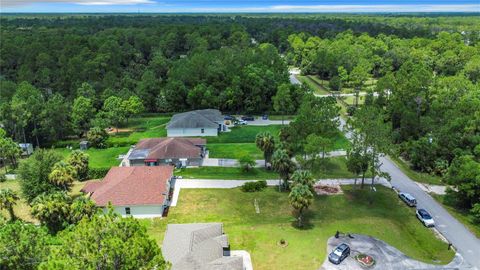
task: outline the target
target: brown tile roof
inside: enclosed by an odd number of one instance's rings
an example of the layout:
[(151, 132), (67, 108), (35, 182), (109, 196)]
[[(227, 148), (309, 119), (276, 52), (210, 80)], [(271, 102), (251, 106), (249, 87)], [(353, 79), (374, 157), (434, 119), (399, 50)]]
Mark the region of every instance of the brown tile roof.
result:
[(207, 140), (200, 138), (153, 138), (149, 139), (143, 139), (136, 145), (135, 150), (149, 149), (149, 152), (145, 159), (158, 159), (181, 158), (195, 158), (200, 157), (201, 150), (197, 145), (205, 145)]
[(155, 166), (151, 167), (145, 166), (139, 167), (112, 167), (102, 181), (98, 182), (88, 182), (81, 191), (88, 193), (92, 193), (91, 197), (98, 206), (106, 206), (110, 201), (114, 206), (137, 205), (162, 205), (168, 195), (167, 184), (168, 180), (173, 176), (173, 166)]

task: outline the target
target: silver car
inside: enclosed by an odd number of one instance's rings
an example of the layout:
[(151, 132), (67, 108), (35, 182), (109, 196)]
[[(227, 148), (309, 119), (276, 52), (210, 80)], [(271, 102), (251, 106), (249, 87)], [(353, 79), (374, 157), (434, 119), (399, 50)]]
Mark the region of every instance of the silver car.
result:
[(419, 220), (427, 227), (434, 227), (435, 225), (435, 223), (431, 215), (424, 209), (417, 209), (416, 211), (416, 215)]

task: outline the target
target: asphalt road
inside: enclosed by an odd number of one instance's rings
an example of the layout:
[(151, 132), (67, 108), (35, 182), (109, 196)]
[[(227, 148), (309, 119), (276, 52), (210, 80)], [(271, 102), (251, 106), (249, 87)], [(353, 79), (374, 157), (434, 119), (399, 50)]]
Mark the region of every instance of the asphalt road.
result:
[[(409, 193), (417, 199), (417, 208), (422, 208), (427, 210), (433, 217), (436, 223), (436, 227), (447, 239), (456, 248), (458, 253), (475, 269), (480, 270), (480, 240), (473, 234), (462, 224), (452, 216), (436, 201), (427, 193), (420, 188), (415, 182), (406, 175), (387, 157), (382, 157), (381, 160), (382, 163), (381, 170), (390, 174), (392, 179), (391, 184), (400, 191)], [(340, 129), (343, 130), (346, 122), (340, 118)], [(350, 139), (352, 135), (347, 132), (346, 137)]]
[(401, 171), (391, 160), (386, 157), (381, 158), (382, 163), (381, 170), (389, 173), (392, 178), (391, 184), (400, 191), (409, 193), (417, 199), (417, 208), (424, 208), (433, 216), (436, 224), (436, 228), (451, 242), (461, 256), (471, 265), (477, 269), (480, 269), (480, 240), (473, 235), (467, 228), (452, 216), (436, 201), (428, 194), (421, 189), (418, 185)]

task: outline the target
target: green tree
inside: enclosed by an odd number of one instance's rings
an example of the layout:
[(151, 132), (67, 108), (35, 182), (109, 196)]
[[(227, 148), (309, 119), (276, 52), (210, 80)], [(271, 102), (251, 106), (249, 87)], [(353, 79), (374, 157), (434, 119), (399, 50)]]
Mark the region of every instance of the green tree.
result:
[(80, 96), (75, 99), (73, 103), (71, 116), (73, 124), (78, 134), (83, 135), (89, 128), (91, 119), (94, 117), (95, 111), (92, 100), (86, 97)]
[(143, 112), (144, 110), (145, 109), (141, 99), (137, 96), (132, 96), (127, 99), (122, 101), (122, 106), (125, 112), (125, 116), (128, 124), (128, 119), (139, 114)]
[(45, 260), (49, 252), (48, 235), (44, 227), (38, 226), (32, 224), (24, 223), (20, 221), (16, 221), (0, 226), (0, 269), (36, 270), (38, 265)]
[(108, 134), (104, 129), (97, 127), (93, 127), (88, 131), (87, 135), (87, 139), (89, 143), (92, 147), (99, 148), (104, 148), (106, 147), (106, 143), (108, 139)]
[(256, 164), (255, 160), (250, 156), (249, 155), (245, 155), (241, 157), (240, 157), (239, 161), (240, 167), (244, 172), (248, 172), (252, 170)]
[(9, 160), (13, 168), (17, 168), (17, 161), (20, 156), (21, 152), (21, 150), (18, 144), (14, 142), (11, 138), (6, 137), (6, 132), (2, 129), (0, 127), (0, 159), (4, 163), (5, 171), (6, 172), (7, 172), (7, 168), (6, 161)]
[(57, 141), (64, 138), (68, 135), (72, 134), (71, 130), (72, 126), (69, 118), (70, 112), (70, 106), (63, 96), (57, 93), (56, 93), (47, 100), (40, 114), (40, 126), (39, 130), (43, 137), (50, 141)]
[(264, 154), (265, 164), (267, 167), (267, 163), (271, 161), (271, 158), (273, 153), (275, 149), (275, 142), (274, 138), (271, 133), (267, 132), (262, 132), (258, 134), (257, 134), (255, 139), (256, 145)]
[(49, 181), (60, 189), (64, 191), (70, 191), (71, 187), (73, 183), (77, 178), (76, 171), (76, 169), (68, 163), (64, 161), (59, 161), (54, 165), (50, 174), (49, 175)]
[(288, 189), (289, 187), (288, 181), (295, 168), (295, 166), (294, 162), (293, 162), (285, 149), (278, 149), (273, 153), (272, 160), (272, 166), (275, 171), (279, 173), (280, 177), (283, 181), (283, 185), (284, 189)]
[(88, 173), (89, 169), (89, 155), (79, 150), (74, 150), (69, 156), (67, 160), (67, 163), (72, 166), (75, 170), (75, 173), (78, 179), (78, 180), (82, 181), (87, 180)]
[(366, 156), (363, 150), (362, 152), (362, 148), (357, 145), (359, 144), (353, 143), (353, 146), (347, 152), (347, 161), (346, 163), (348, 171), (349, 171), (355, 175), (355, 186), (356, 184), (358, 175), (361, 175), (361, 187), (363, 188), (364, 185), (365, 175), (368, 169), (370, 158), (367, 153)]
[(325, 158), (325, 154), (332, 149), (333, 149), (333, 143), (331, 139), (314, 134), (310, 134), (307, 138), (305, 146), (304, 146), (306, 154), (310, 155), (310, 159), (314, 160), (316, 159), (319, 153), (322, 153), (321, 157), (324, 161)]
[(82, 219), (79, 224), (71, 230), (61, 234), (60, 239), (60, 247), (51, 252), (47, 260), (40, 265), (39, 269), (64, 269), (66, 268), (75, 270), (86, 269), (150, 269), (164, 270), (167, 269), (167, 264), (162, 257), (161, 252), (155, 241), (149, 237), (145, 228), (139, 221), (132, 218), (123, 218), (115, 214), (112, 209), (106, 215), (96, 215), (89, 219)]
[(295, 108), (292, 97), (290, 93), (290, 84), (281, 84), (278, 88), (276, 95), (272, 97), (273, 103), (273, 107), (276, 112), (282, 114), (282, 126), (284, 123), (284, 115), (287, 114), (293, 113)]
[(32, 216), (39, 220), (40, 222), (48, 228), (51, 233), (55, 233), (65, 228), (68, 224), (70, 213), (70, 205), (72, 200), (68, 195), (63, 192), (56, 192), (48, 194), (42, 194), (35, 198), (32, 203), (31, 212)]
[(125, 120), (127, 115), (126, 108), (123, 106), (123, 102), (121, 98), (116, 96), (111, 96), (104, 101), (103, 110), (106, 114), (106, 116), (109, 120), (111, 124), (113, 124), (116, 128), (118, 134), (118, 129), (121, 123), (121, 122)]
[(313, 187), (315, 183), (315, 178), (314, 180), (313, 176), (310, 171), (306, 170), (297, 170), (292, 174), (291, 178), (292, 182), (292, 187), (294, 187), (297, 185), (301, 185), (308, 186), (313, 193)]
[(83, 218), (91, 218), (96, 214), (98, 213), (98, 209), (94, 202), (91, 200), (82, 196), (81, 196), (74, 199), (70, 206), (68, 218), (68, 222), (71, 224), (76, 224), (80, 222)]
[(297, 218), (298, 222), (298, 226), (301, 227), (303, 226), (303, 216), (304, 210), (308, 208), (313, 202), (314, 196), (311, 189), (308, 185), (298, 184), (293, 186), (289, 195), (289, 199), (290, 203), (294, 209), (295, 208), (298, 212), (298, 216)]
[(17, 218), (16, 217), (13, 209), (19, 199), (19, 198), (18, 194), (14, 191), (8, 188), (6, 189), (1, 189), (0, 192), (0, 210), (4, 209), (8, 211), (10, 216), (10, 220), (13, 221)]
[(23, 196), (30, 204), (35, 197), (43, 193), (50, 193), (58, 190), (58, 188), (50, 182), (48, 177), (52, 170), (54, 165), (63, 158), (56, 152), (49, 150), (38, 149), (27, 159), (22, 161), (18, 169), (18, 175), (21, 180), (20, 183)]
[(36, 88), (30, 84), (26, 82), (21, 82), (18, 86), (14, 96), (12, 97), (11, 106), (12, 114), (17, 126), (21, 130), (22, 134), (22, 138), (25, 143), (27, 142), (26, 129), (29, 124), (33, 125), (32, 135), (34, 135), (36, 139), (37, 146), (39, 146), (39, 141), (38, 136), (39, 132), (38, 127), (39, 118), (43, 103), (43, 97), (40, 91)]

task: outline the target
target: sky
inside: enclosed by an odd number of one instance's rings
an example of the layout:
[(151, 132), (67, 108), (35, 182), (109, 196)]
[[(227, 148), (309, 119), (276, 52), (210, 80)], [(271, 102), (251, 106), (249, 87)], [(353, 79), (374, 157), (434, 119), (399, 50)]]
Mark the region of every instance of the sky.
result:
[(480, 12), (480, 0), (372, 0), (329, 0), (323, 1), (301, 0), (267, 0), (263, 1), (243, 0), (223, 0), (217, 1), (205, 0), (82, 0), (0, 0), (0, 12), (6, 12), (52, 13), (56, 12), (61, 13), (69, 12), (82, 13), (117, 13), (121, 12), (138, 13), (174, 13), (178, 12), (207, 13), (217, 12), (222, 13), (263, 13), (316, 12)]

